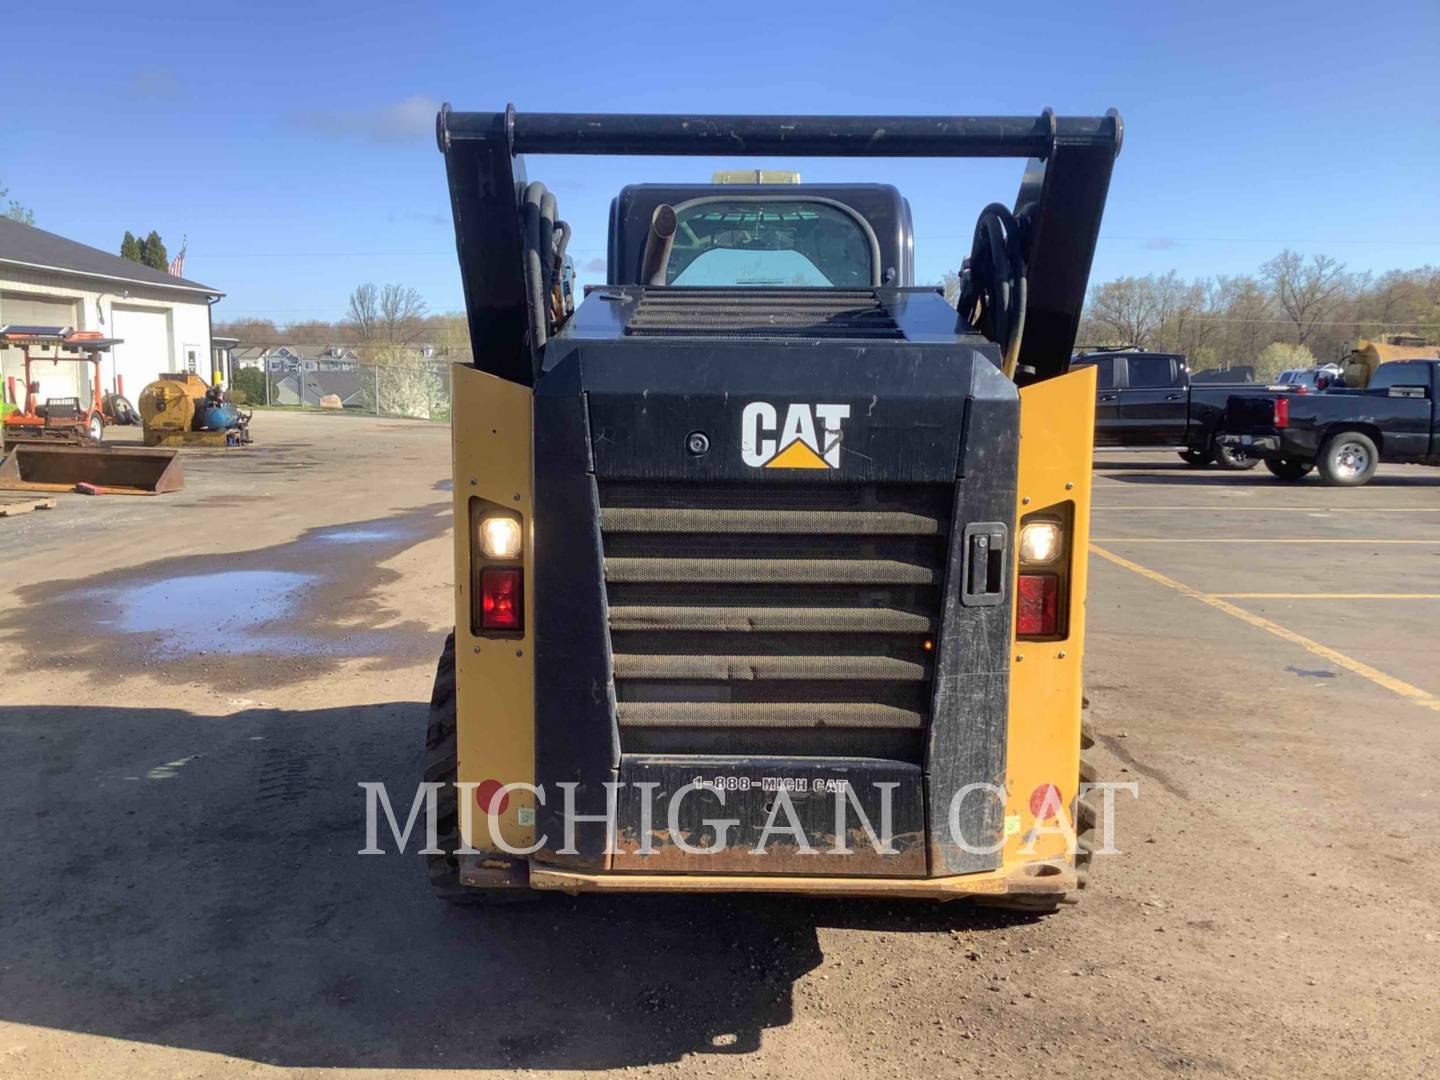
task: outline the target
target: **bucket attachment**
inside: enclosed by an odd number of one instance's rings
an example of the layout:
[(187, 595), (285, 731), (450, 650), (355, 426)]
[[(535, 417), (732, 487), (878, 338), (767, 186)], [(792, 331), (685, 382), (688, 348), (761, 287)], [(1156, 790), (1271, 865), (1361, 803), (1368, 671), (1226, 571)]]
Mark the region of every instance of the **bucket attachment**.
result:
[(177, 491), (183, 489), (183, 475), (175, 449), (159, 448), (17, 444), (10, 449), (0, 469), (0, 490), (70, 492), (83, 483), (96, 488), (96, 493), (145, 495)]

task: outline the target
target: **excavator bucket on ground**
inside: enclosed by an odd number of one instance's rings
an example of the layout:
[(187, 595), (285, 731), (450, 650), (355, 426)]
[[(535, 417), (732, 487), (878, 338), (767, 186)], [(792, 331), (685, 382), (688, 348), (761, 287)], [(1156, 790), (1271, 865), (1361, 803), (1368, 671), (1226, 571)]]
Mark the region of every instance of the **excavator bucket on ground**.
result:
[(0, 490), (63, 492), (73, 491), (83, 483), (91, 493), (108, 494), (151, 495), (181, 490), (185, 484), (176, 449), (160, 448), (18, 444), (10, 449), (0, 469)]

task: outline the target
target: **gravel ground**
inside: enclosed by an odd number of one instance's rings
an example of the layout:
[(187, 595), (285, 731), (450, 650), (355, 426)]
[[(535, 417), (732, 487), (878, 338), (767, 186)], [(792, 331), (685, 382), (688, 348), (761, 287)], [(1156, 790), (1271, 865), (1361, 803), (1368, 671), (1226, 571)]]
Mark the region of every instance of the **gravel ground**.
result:
[(1440, 473), (1391, 467), (1360, 492), (1275, 483), (1267, 475), (1185, 471), (1170, 454), (1102, 454), (1094, 534), (1109, 557), (1092, 557), (1088, 677), (1104, 775), (1139, 783), (1140, 799), (1118, 806), (1118, 855), (1100, 860), (1082, 904), (1037, 921), (967, 907), (752, 898), (553, 898), (528, 909), (452, 911), (429, 898), (418, 857), (363, 858), (361, 779), (414, 785), (434, 655), (451, 620), (447, 429), (419, 423), (264, 413), (253, 451), (186, 455), (187, 490), (157, 499), (59, 497), (57, 509), (0, 521), (4, 687), (0, 737), (0, 1077), (235, 1076), (464, 1069), (812, 1076), (1423, 1076), (1436, 1070), (1440, 1033), (1440, 874), (1428, 853), (1440, 824), (1437, 617), (1440, 569)]

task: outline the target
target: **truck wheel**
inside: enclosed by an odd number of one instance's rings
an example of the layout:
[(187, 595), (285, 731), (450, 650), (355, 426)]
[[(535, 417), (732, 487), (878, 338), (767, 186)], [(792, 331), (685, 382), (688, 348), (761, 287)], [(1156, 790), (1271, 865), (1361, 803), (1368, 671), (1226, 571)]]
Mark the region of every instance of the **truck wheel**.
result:
[(1215, 460), (1213, 454), (1192, 447), (1179, 451), (1179, 455), (1186, 464), (1194, 468), (1202, 468), (1213, 464)]
[(1329, 486), (1359, 486), (1367, 483), (1374, 474), (1379, 462), (1379, 452), (1374, 442), (1362, 432), (1344, 431), (1331, 436), (1322, 447), (1316, 463), (1322, 481)]
[(103, 419), (99, 413), (95, 413), (90, 416), (88, 423), (88, 435), (91, 440), (98, 443), (102, 441), (104, 432), (104, 423)]
[(1284, 481), (1293, 482), (1300, 480), (1314, 469), (1314, 464), (1283, 458), (1277, 459), (1265, 459), (1265, 467), (1277, 478)]
[(455, 637), (453, 630), (447, 638), (439, 660), (432, 694), (426, 743), (425, 781), (442, 783), (437, 795), (437, 844), (445, 853), (425, 856), (431, 889), (437, 898), (457, 906), (480, 906), (532, 901), (537, 895), (529, 889), (489, 890), (462, 885), (459, 880), (459, 860), (452, 852), (461, 845), (455, 784), (457, 776), (457, 727)]
[(1255, 468), (1259, 463), (1260, 459), (1249, 454), (1241, 447), (1217, 446), (1215, 451), (1218, 464), (1225, 469), (1235, 471), (1243, 471)]

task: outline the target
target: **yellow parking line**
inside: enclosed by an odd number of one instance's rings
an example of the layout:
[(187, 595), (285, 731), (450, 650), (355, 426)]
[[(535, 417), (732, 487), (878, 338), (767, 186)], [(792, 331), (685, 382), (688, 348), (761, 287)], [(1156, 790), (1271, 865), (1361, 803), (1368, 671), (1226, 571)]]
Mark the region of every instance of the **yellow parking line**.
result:
[(1091, 551), (1110, 562), (1221, 611), (1250, 625), (1263, 630), (1374, 683), (1425, 708), (1440, 712), (1440, 699), (1420, 688), (1396, 678), (1336, 650), (1288, 629), (1279, 624), (1247, 611), (1213, 594), (1208, 594), (1092, 544)]
[(1319, 513), (1440, 513), (1440, 507), (1430, 508), (1405, 507), (1401, 508), (1379, 507), (1312, 507), (1213, 504), (1209, 505), (1161, 506), (1139, 505), (1092, 505), (1095, 510), (1108, 510), (1205, 511), (1222, 510), (1226, 512), (1294, 512)]
[(1218, 598), (1233, 599), (1276, 599), (1299, 600), (1440, 600), (1440, 593), (1287, 593), (1238, 592), (1234, 593), (1212, 593), (1208, 595)]
[(1301, 538), (1193, 538), (1116, 537), (1112, 538), (1096, 538), (1096, 542), (1109, 543), (1184, 544), (1351, 544), (1376, 545), (1440, 545), (1440, 537), (1433, 539), (1369, 539)]

